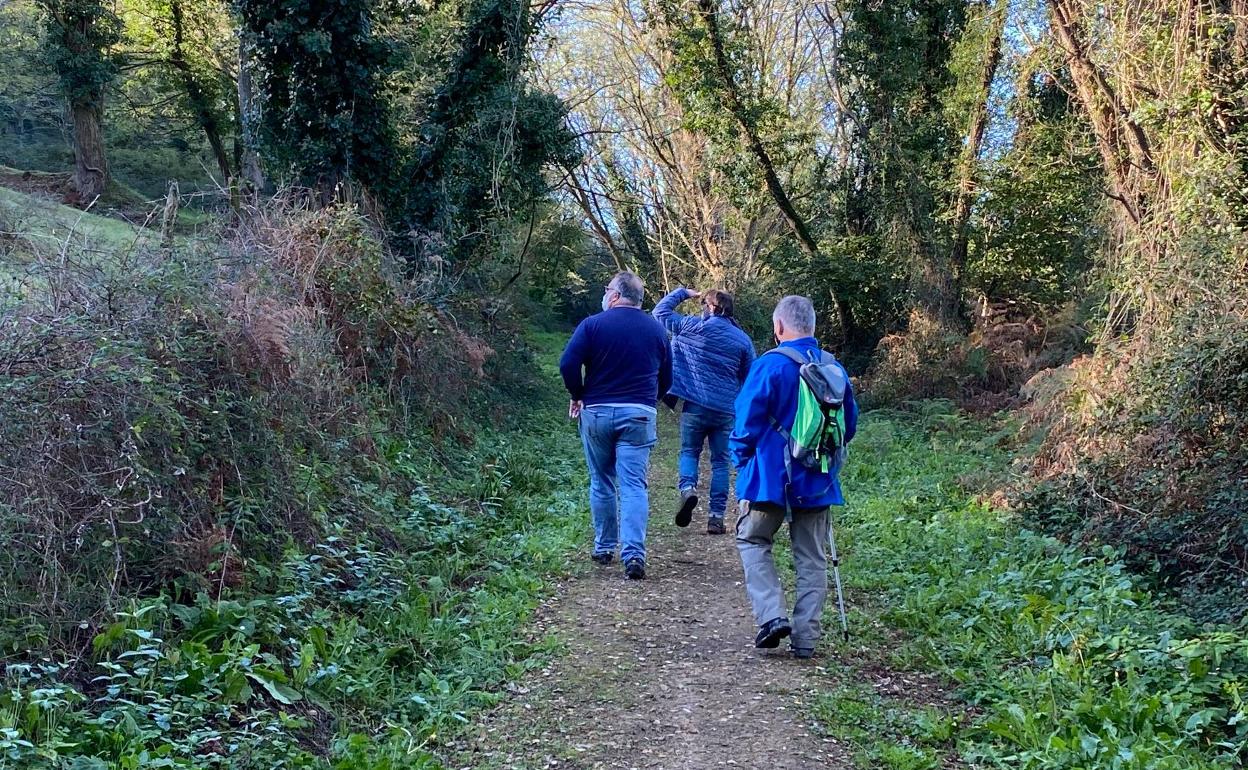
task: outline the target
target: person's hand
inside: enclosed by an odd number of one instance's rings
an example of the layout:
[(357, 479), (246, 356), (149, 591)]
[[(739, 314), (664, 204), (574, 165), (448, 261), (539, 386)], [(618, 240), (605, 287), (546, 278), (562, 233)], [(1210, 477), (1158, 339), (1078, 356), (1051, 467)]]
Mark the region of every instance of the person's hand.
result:
[(583, 401), (579, 400), (571, 400), (569, 406), (568, 415), (569, 419), (578, 419), (583, 409)]
[(695, 290), (687, 288), (686, 290), (687, 294), (687, 299), (698, 299), (702, 296), (702, 292)]

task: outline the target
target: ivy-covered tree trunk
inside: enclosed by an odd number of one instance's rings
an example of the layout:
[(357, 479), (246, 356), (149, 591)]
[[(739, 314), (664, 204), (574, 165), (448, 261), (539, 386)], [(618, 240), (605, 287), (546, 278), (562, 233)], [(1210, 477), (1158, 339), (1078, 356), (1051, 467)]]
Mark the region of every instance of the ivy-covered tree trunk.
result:
[(102, 126), (100, 101), (84, 100), (71, 100), (70, 105), (73, 133), (75, 167), (72, 182), (80, 204), (89, 204), (104, 193), (109, 178)]
[(75, 163), (73, 183), (79, 202), (87, 205), (103, 194), (109, 181), (102, 125), (105, 90), (117, 73), (109, 49), (120, 40), (121, 24), (113, 10), (94, 0), (44, 0), (39, 4), (45, 12), (48, 53), (67, 99), (73, 131)]
[(989, 34), (982, 74), (961, 160), (953, 221), (952, 269), (961, 278), (968, 258), (969, 224), (975, 188), (975, 179), (979, 156), (988, 123), (989, 102), (992, 86), (1002, 57), (1002, 42), (1008, 7), (1006, 0), (998, 0), (997, 8), (993, 9), (992, 28)]
[(912, 312), (912, 323), (916, 314), (931, 328), (940, 332), (958, 330), (962, 325), (960, 304), (961, 288), (954, 273), (952, 261), (943, 251), (942, 244), (937, 243), (930, 229), (921, 226), (915, 228), (911, 236), (913, 249), (916, 259), (911, 284), (914, 295), (914, 306)]
[[(489, 243), (489, 221), (496, 217), (505, 218), (546, 196), (549, 188), (543, 172), (548, 164), (570, 168), (580, 159), (566, 124), (566, 107), (557, 97), (529, 88), (524, 77), (528, 45), (536, 26), (530, 7), (526, 0), (472, 0), (461, 5), (462, 34), (445, 76), (429, 98), (413, 155), (402, 171), (402, 190), (396, 197), (403, 225), (413, 233), (435, 233), (452, 247), (447, 251), (458, 268), (468, 265)], [(598, 203), (591, 194), (577, 200), (592, 221)], [(617, 263), (625, 264), (622, 253), (612, 250)], [(418, 254), (410, 260), (414, 269), (421, 258)]]
[(236, 173), (226, 151), (223, 137), (224, 121), (218, 105), (214, 103), (210, 88), (201, 82), (199, 75), (192, 66), (185, 50), (185, 21), (182, 0), (171, 0), (170, 7), (173, 38), (169, 62), (182, 86), (190, 110), (196, 122), (204, 132), (224, 183), (228, 184)]
[(317, 191), (321, 204), (328, 204), (357, 185), (385, 198), (395, 174), (396, 144), (389, 106), (382, 92), (391, 57), (390, 44), (377, 34), (375, 19), (378, 3), (371, 0), (234, 0), (242, 22), (243, 44), (253, 56), (256, 91), (261, 98), (261, 142), (267, 156), (288, 169), (293, 180)]
[(254, 65), (250, 53), (246, 36), (240, 36), (236, 107), (239, 131), (236, 139), (237, 143), (236, 148), (237, 164), (241, 175), (254, 194), (265, 189), (266, 180), (259, 152), (257, 117), (259, 107), (254, 96), (253, 77), (252, 70)]

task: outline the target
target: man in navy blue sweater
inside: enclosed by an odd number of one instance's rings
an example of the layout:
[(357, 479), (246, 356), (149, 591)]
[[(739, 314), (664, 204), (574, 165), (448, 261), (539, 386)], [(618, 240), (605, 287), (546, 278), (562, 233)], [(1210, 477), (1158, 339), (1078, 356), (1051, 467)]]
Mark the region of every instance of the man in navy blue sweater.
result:
[(621, 271), (607, 284), (602, 300), (603, 312), (585, 319), (575, 331), (561, 357), (560, 370), (571, 399), (568, 416), (580, 419), (580, 431), (590, 476), (590, 505), (595, 537), (592, 559), (603, 566), (611, 563), (617, 544), (628, 579), (645, 579), (645, 539), (649, 513), (648, 482), (649, 456), (657, 440), (657, 402), (670, 388), (672, 372), (671, 352), (665, 328), (641, 309), (645, 291), (639, 276)]

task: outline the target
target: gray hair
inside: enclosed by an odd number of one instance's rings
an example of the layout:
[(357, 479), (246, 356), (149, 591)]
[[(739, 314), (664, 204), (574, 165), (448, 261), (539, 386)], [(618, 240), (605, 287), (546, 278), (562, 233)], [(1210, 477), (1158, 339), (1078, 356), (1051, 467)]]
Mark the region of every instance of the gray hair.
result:
[(780, 300), (773, 313), (773, 321), (780, 321), (786, 329), (798, 333), (813, 335), (815, 330), (816, 320), (815, 310), (810, 299), (802, 296), (790, 295)]
[(613, 285), (615, 290), (619, 293), (623, 301), (635, 306), (640, 306), (644, 298), (644, 288), (641, 278), (631, 272), (623, 271), (616, 274), (612, 279), (609, 285)]

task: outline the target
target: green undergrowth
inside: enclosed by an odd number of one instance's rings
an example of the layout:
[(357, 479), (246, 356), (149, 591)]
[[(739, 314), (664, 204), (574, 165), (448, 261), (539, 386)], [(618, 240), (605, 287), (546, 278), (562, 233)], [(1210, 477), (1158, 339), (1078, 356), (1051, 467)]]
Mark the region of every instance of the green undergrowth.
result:
[(848, 743), (852, 750), (852, 757), (858, 766), (893, 770), (931, 770), (941, 766), (941, 758), (947, 754), (959, 722), (938, 707), (909, 704), (885, 697), (861, 682), (854, 684), (844, 683), (822, 694), (814, 704), (815, 714), (822, 723), (833, 726), (837, 738)]
[[(1164, 599), (1150, 594), (1111, 548), (1091, 554), (1026, 530), (984, 500), (1008, 468), (1007, 430), (989, 427), (934, 401), (915, 414), (873, 412), (865, 418), (844, 478), (850, 506), (840, 513), (840, 537), (846, 553), (845, 573), (859, 606), (851, 623), (855, 631), (869, 630), (863, 653), (839, 653), (858, 669), (840, 673), (819, 709), (829, 732), (851, 742), (862, 767), (936, 768), (957, 757), (971, 765), (1017, 768), (1187, 769), (1242, 766), (1248, 755), (1248, 644), (1243, 628), (1197, 624)], [(870, 658), (879, 666), (936, 671), (964, 703), (966, 718), (936, 719), (921, 693), (884, 697), (853, 682), (867, 677)], [(870, 618), (880, 617), (885, 627), (871, 631)], [(830, 606), (828, 625), (836, 622)]]
[[(8, 660), (0, 687), (0, 768), (144, 768), (171, 767), (289, 768), (437, 768), (432, 751), (476, 710), (496, 702), (504, 682), (521, 676), (554, 642), (527, 639), (516, 633), (548, 589), (550, 576), (569, 570), (568, 555), (583, 534), (578, 442), (554, 402), (541, 397), (495, 426), (477, 431), (471, 446), (435, 445), (424, 436), (392, 437), (378, 443), (383, 472), (336, 493), (359, 507), (311, 547), (293, 545), (276, 564), (248, 564), (249, 584), (184, 598), (163, 595), (134, 600), (97, 634), (85, 653)], [(306, 490), (339, 478), (332, 469), (307, 467)], [(251, 584), (275, 587), (259, 594)]]

